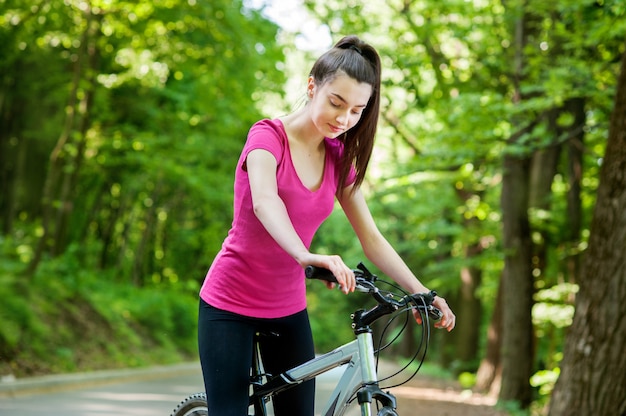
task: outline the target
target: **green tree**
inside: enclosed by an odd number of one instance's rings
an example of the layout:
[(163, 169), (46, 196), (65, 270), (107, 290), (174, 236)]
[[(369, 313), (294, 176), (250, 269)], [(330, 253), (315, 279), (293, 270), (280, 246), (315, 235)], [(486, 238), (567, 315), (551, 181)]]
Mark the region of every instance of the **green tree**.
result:
[(8, 121), (2, 135), (2, 199), (3, 229), (10, 234), (18, 217), (40, 222), (42, 234), (34, 248), (30, 263), (31, 274), (45, 256), (59, 257), (72, 243), (93, 250), (101, 268), (115, 267), (138, 285), (148, 280), (194, 276), (205, 266), (219, 246), (230, 220), (231, 171), (250, 124), (261, 116), (255, 104), (266, 98), (261, 91), (280, 91), (285, 76), (275, 67), (282, 59), (282, 52), (275, 42), (277, 27), (254, 10), (244, 8), (240, 2), (106, 2), (64, 3), (60, 2), (14, 3), (2, 14), (4, 42), (2, 119)]
[(622, 56), (620, 75), (611, 120), (607, 146), (600, 173), (600, 183), (592, 220), (588, 251), (584, 261), (583, 272), (579, 281), (580, 291), (576, 299), (576, 311), (572, 326), (567, 336), (561, 372), (552, 397), (549, 415), (626, 414), (626, 363), (623, 352), (623, 346), (626, 341), (626, 323), (622, 317), (626, 314), (623, 298), (626, 288), (626, 263), (624, 255), (626, 242), (626, 51)]
[[(0, 230), (0, 276), (3, 297), (16, 299), (0, 307), (4, 330), (0, 331), (0, 369), (24, 374), (34, 370), (28, 363), (41, 363), (37, 370), (81, 369), (77, 356), (94, 358), (88, 366), (130, 364), (137, 365), (150, 349), (156, 357), (175, 346), (187, 355), (194, 345), (193, 302), (202, 279), (231, 222), (233, 169), (250, 125), (263, 116), (259, 108), (280, 97), (285, 77), (280, 65), (285, 56), (276, 41), (277, 26), (239, 1), (60, 1), (0, 1)], [(94, 333), (90, 343), (75, 342), (91, 321), (100, 323), (101, 333)], [(69, 327), (49, 329), (51, 316)], [(121, 345), (100, 346), (101, 340), (119, 339)], [(75, 354), (67, 354), (66, 344), (74, 342)], [(44, 354), (57, 348), (66, 355)], [(136, 362), (128, 363), (125, 358), (137, 355)], [(70, 325), (82, 317), (81, 325)]]
[[(309, 6), (334, 34), (358, 33), (379, 47), (385, 67), (383, 124), (378, 145), (380, 160), (392, 160), (390, 165), (381, 164), (372, 176), (370, 190), (385, 207), (373, 204), (376, 217), (390, 217), (389, 201), (418, 201), (428, 206), (421, 209), (405, 203), (383, 227), (386, 232), (404, 226), (402, 241), (408, 241), (420, 258), (403, 253), (434, 287), (442, 288), (459, 314), (457, 344), (474, 343), (466, 351), (454, 344), (444, 362), (450, 365), (457, 356), (475, 364), (482, 358), (480, 388), (498, 388), (502, 400), (519, 402), (525, 408), (533, 398), (530, 381), (534, 371), (557, 368), (567, 318), (560, 321), (550, 314), (567, 315), (574, 294), (570, 287), (578, 279), (578, 262), (588, 228), (588, 215), (596, 188), (597, 154), (603, 150), (611, 85), (615, 82), (615, 63), (624, 30), (622, 19), (625, 10), (615, 2), (453, 2), (398, 1), (369, 2), (346, 9), (337, 1), (308, 1)], [(429, 198), (433, 190), (414, 179), (432, 177), (438, 197), (434, 204)], [(435, 278), (444, 272), (461, 277), (457, 281)], [(447, 197), (446, 186), (456, 193), (457, 199)], [(481, 336), (489, 324), (489, 337)], [(430, 213), (420, 217), (420, 210)]]

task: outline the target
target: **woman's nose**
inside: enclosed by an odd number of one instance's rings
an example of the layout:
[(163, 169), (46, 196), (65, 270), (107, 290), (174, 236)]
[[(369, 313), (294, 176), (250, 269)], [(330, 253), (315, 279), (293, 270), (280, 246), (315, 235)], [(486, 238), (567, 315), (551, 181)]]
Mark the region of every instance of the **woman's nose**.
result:
[(346, 125), (348, 124), (349, 116), (348, 112), (344, 111), (340, 111), (337, 115), (336, 117), (336, 121), (342, 125)]

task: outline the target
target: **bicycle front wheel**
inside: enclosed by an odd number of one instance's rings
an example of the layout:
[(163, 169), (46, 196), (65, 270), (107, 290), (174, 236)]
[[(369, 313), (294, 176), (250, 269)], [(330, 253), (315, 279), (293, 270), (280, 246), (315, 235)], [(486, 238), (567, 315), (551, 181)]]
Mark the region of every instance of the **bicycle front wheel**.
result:
[(384, 407), (378, 411), (378, 416), (398, 416), (398, 412), (397, 412), (393, 409), (390, 407)]
[(181, 402), (172, 412), (171, 416), (208, 416), (208, 411), (206, 397), (206, 393), (197, 393), (188, 397)]
[(388, 407), (384, 407), (378, 412), (378, 416), (399, 416), (397, 412), (393, 409)]

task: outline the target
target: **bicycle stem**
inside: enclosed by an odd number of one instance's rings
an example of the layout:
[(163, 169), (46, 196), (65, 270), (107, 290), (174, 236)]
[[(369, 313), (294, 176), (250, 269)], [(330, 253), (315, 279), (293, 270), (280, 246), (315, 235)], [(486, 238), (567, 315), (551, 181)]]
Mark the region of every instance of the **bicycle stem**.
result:
[(390, 314), (398, 309), (397, 305), (386, 303), (388, 304), (380, 304), (368, 310), (360, 309), (354, 312), (351, 316), (353, 322), (352, 327), (355, 334), (357, 335), (363, 332), (371, 332), (369, 325), (381, 317)]

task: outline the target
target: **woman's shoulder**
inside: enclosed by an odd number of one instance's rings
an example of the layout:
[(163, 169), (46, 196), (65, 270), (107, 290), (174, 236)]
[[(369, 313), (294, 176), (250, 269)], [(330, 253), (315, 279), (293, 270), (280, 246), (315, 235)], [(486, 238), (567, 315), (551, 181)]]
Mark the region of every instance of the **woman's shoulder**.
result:
[(287, 147), (285, 143), (287, 139), (282, 123), (276, 119), (262, 119), (253, 124), (249, 131), (247, 140), (244, 149), (244, 153), (246, 154), (255, 149), (262, 149), (270, 151), (276, 158), (279, 163), (282, 159), (284, 151)]
[(254, 123), (250, 129), (250, 134), (259, 132), (266, 133), (273, 133), (281, 137), (281, 138), (285, 136), (285, 132), (284, 127), (280, 119), (273, 119), (265, 118)]

